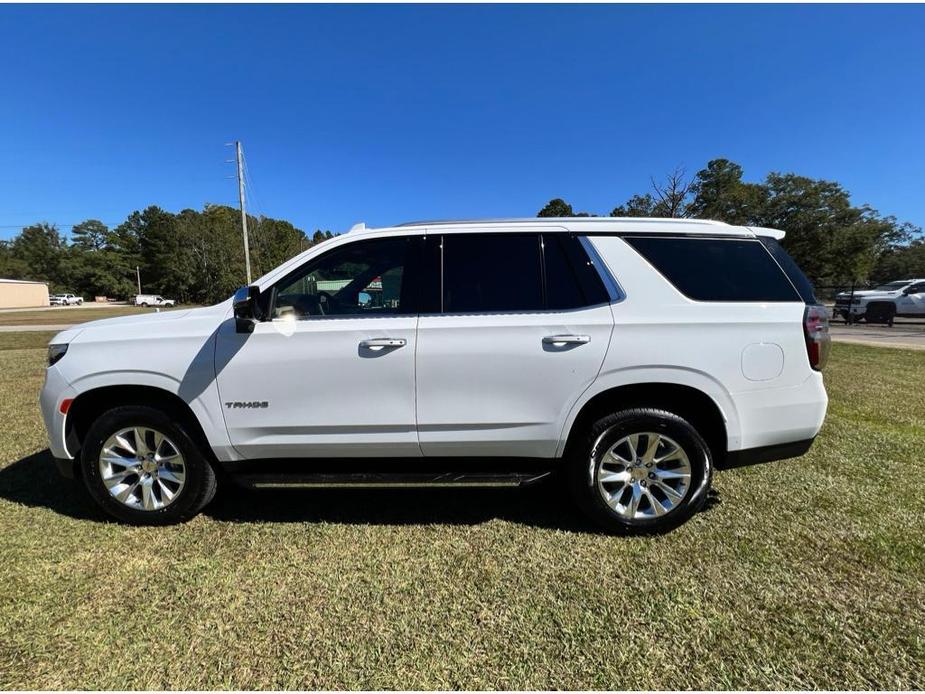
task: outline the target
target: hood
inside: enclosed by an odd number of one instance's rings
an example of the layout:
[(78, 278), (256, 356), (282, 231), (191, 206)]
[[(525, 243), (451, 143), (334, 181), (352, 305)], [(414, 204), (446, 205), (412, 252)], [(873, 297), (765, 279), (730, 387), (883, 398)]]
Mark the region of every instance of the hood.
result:
[[(891, 298), (899, 296), (902, 294), (902, 290), (887, 291), (865, 290), (856, 290), (854, 293), (854, 298), (869, 298), (873, 297), (884, 298)], [(840, 292), (836, 298), (843, 298), (847, 299), (851, 297), (851, 292)]]
[(147, 325), (153, 328), (162, 324), (170, 324), (175, 322), (214, 316), (219, 319), (227, 313), (231, 305), (231, 299), (213, 306), (191, 309), (154, 312), (95, 320), (80, 324), (61, 332), (54, 338), (52, 342), (69, 342), (84, 332), (113, 327)]

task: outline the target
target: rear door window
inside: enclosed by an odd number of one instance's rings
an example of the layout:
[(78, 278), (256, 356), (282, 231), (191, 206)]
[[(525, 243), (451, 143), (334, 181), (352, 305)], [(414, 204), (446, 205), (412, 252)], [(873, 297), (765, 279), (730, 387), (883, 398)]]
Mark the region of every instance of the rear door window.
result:
[(728, 239), (660, 236), (625, 236), (625, 240), (659, 271), (662, 275), (687, 297), (698, 301), (735, 302), (788, 302), (802, 300), (790, 280), (762, 243), (756, 239)]
[(568, 310), (610, 302), (610, 297), (598, 272), (592, 264), (578, 238), (569, 234), (543, 234), (543, 255), (545, 274), (547, 308), (551, 310)]

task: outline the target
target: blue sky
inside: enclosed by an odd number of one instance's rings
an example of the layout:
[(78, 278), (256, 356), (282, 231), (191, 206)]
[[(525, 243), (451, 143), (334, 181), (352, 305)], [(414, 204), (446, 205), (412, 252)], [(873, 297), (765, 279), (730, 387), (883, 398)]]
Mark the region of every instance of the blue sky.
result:
[(0, 237), (9, 238), (22, 225), (43, 219), (66, 226), (90, 217), (117, 224), (131, 211), (154, 203), (173, 211), (210, 202), (237, 204), (228, 140), (242, 139), (254, 185), (251, 206), (257, 212), (290, 220), (309, 231), (317, 227), (342, 230), (361, 220), (375, 226), (422, 218), (532, 216), (550, 197), (563, 196), (578, 209), (604, 213), (679, 164), (693, 174), (714, 156), (739, 161), (752, 181), (775, 169), (841, 181), (859, 202), (925, 226), (925, 6), (4, 6), (0, 6)]

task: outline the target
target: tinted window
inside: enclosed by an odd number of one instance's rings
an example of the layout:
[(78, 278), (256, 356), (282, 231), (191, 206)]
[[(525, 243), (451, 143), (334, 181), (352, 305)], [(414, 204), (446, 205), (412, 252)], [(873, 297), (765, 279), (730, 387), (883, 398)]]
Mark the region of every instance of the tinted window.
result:
[(543, 234), (543, 250), (546, 286), (547, 308), (554, 310), (565, 310), (609, 302), (609, 297), (600, 277), (588, 258), (578, 239), (571, 234)]
[(297, 318), (356, 315), (381, 315), (414, 312), (409, 282), (405, 270), (417, 240), (407, 236), (356, 242), (337, 248), (307, 263), (277, 285), (272, 318), (276, 318), (292, 315)]
[(536, 311), (544, 308), (539, 237), (533, 234), (494, 233), (490, 234), (448, 234), (443, 237), (443, 312), (470, 313), (512, 311)]
[(813, 286), (797, 264), (775, 238), (762, 236), (758, 238), (774, 257), (791, 281), (805, 303), (810, 304), (818, 303), (815, 297)]
[(759, 240), (652, 237), (625, 237), (626, 241), (642, 255), (681, 292), (690, 298), (701, 301), (753, 301), (772, 302), (801, 300), (791, 282)]

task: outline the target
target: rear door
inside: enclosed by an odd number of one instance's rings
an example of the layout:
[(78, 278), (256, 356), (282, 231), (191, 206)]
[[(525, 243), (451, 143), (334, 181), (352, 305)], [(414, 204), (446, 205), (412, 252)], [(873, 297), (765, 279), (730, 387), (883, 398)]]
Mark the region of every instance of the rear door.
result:
[(564, 233), (451, 233), (429, 238), (440, 279), (433, 313), (421, 315), (418, 325), (416, 407), (420, 445), (425, 456), (554, 456), (565, 417), (575, 401), (593, 381), (600, 368), (610, 340), (613, 322), (607, 289), (591, 264), (578, 238)]

